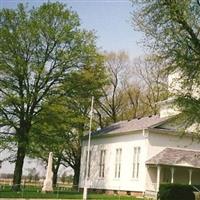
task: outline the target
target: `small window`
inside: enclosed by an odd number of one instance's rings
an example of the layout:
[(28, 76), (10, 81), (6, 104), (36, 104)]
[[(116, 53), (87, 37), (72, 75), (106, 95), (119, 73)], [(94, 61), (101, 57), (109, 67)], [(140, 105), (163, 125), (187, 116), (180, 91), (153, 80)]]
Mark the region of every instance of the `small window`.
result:
[(105, 174), (105, 162), (106, 150), (101, 150), (100, 153), (100, 157), (99, 172), (99, 177), (104, 178)]
[(116, 150), (115, 165), (115, 178), (120, 178), (121, 174), (120, 175), (121, 171), (121, 161), (122, 149), (121, 148), (117, 148)]
[(132, 177), (136, 179), (138, 179), (139, 175), (140, 160), (140, 151), (141, 151), (140, 147), (134, 147), (133, 156), (133, 166)]

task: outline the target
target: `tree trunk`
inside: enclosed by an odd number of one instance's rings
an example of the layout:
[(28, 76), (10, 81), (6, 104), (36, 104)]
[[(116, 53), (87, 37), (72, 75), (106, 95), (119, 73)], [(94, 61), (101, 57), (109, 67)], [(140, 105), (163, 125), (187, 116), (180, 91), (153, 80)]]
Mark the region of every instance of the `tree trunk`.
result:
[(13, 183), (13, 190), (15, 191), (19, 191), (20, 189), (21, 183), (22, 173), (24, 161), (25, 156), (26, 152), (26, 147), (27, 146), (23, 145), (18, 144), (17, 156), (15, 166), (14, 172)]
[(57, 161), (56, 161), (54, 166), (53, 167), (53, 186), (56, 187), (57, 183), (58, 170), (59, 170), (61, 160), (62, 156), (62, 155), (61, 153), (58, 157)]
[(53, 170), (53, 186), (56, 187), (57, 183), (57, 179), (58, 173), (57, 175), (58, 171), (59, 170), (55, 171), (57, 170)]
[(73, 183), (73, 189), (76, 189), (77, 191), (79, 182), (80, 170), (80, 165), (78, 165), (73, 168), (74, 172)]

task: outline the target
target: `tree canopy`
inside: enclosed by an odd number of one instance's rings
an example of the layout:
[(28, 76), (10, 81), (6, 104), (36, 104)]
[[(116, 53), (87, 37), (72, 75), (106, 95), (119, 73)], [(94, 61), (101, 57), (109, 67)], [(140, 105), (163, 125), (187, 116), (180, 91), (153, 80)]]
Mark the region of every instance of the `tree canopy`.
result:
[(115, 123), (122, 120), (130, 120), (134, 118), (147, 116), (148, 115), (156, 115), (159, 111), (157, 103), (158, 102), (166, 99), (168, 95), (166, 80), (166, 77), (164, 73), (162, 73), (163, 69), (163, 65), (156, 56), (152, 55), (149, 57), (139, 58), (132, 61), (127, 53), (122, 51), (117, 52), (110, 52), (105, 54), (105, 65), (108, 75), (108, 84), (102, 88), (103, 95), (98, 102), (98, 106), (95, 107), (100, 128), (102, 128), (112, 123)]
[[(30, 150), (27, 154), (31, 157), (41, 158), (43, 161), (47, 162), (48, 154), (50, 151), (54, 154), (53, 171), (54, 174), (53, 179), (54, 185), (56, 185), (57, 175), (60, 165), (73, 168), (74, 174), (73, 184), (76, 188), (78, 185), (80, 167), (81, 147), (81, 141), (83, 137), (85, 132), (87, 133), (88, 129), (90, 106), (91, 102), (91, 96), (94, 96), (96, 102), (101, 96), (101, 89), (106, 82), (106, 77), (102, 65), (97, 66), (92, 68), (85, 68), (81, 70), (74, 72), (69, 75), (70, 77), (68, 82), (63, 85), (65, 91), (71, 90), (68, 96), (64, 96), (57, 100), (55, 99), (54, 103), (49, 106), (47, 105), (43, 110), (38, 118), (39, 122), (32, 127), (31, 140), (32, 140)], [(100, 56), (100, 61), (103, 61)]]
[(67, 91), (63, 89), (65, 84), (70, 81), (70, 74), (78, 71), (84, 68), (94, 68), (100, 65), (99, 58), (95, 44), (95, 37), (93, 33), (80, 28), (79, 18), (76, 13), (67, 8), (66, 6), (60, 3), (45, 3), (39, 7), (28, 10), (23, 4), (19, 4), (17, 9), (2, 9), (0, 12), (0, 123), (2, 128), (6, 129), (8, 134), (14, 130), (15, 134), (14, 137), (17, 150), (16, 161), (13, 184), (18, 191), (21, 182), (21, 178), (24, 158), (28, 150), (30, 143), (30, 135), (33, 125), (37, 124), (40, 114), (47, 104), (49, 106), (54, 102), (63, 96), (67, 96), (73, 91), (73, 87), (69, 87)]
[(162, 59), (166, 66), (166, 70), (170, 73), (180, 72), (180, 78), (182, 81), (182, 89), (177, 95), (176, 93), (177, 104), (184, 115), (186, 120), (190, 125), (195, 123), (200, 124), (200, 48), (200, 4), (199, 0), (185, 0), (181, 1), (177, 0), (160, 0), (162, 1), (155, 0), (151, 1), (143, 0), (139, 2), (133, 1), (134, 5), (136, 5), (136, 11), (133, 12), (133, 22), (136, 29), (144, 32), (147, 39), (145, 43), (148, 47)]

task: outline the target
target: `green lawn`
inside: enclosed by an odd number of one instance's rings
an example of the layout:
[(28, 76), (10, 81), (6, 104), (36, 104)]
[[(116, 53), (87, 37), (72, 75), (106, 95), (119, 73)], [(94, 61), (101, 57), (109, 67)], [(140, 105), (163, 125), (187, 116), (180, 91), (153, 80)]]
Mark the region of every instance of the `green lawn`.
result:
[[(82, 199), (82, 193), (74, 191), (65, 191), (59, 190), (55, 191), (52, 193), (41, 193), (40, 189), (35, 187), (29, 187), (24, 189), (20, 192), (13, 192), (10, 187), (0, 188), (0, 198), (32, 198), (59, 199)], [(97, 194), (93, 193), (89, 193), (88, 198), (89, 199), (91, 199), (96, 200), (94, 199), (101, 200), (137, 200), (137, 199), (131, 196), (125, 196), (113, 195)]]

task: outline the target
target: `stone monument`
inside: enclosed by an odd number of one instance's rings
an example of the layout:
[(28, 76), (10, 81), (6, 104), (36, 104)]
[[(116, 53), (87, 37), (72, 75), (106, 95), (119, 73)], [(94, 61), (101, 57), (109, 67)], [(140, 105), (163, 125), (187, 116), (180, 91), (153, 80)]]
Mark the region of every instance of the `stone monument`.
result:
[(51, 151), (49, 154), (48, 163), (46, 175), (46, 177), (44, 181), (42, 191), (45, 192), (52, 192), (53, 190), (53, 180), (52, 182), (53, 176), (52, 168), (53, 160), (53, 154)]

